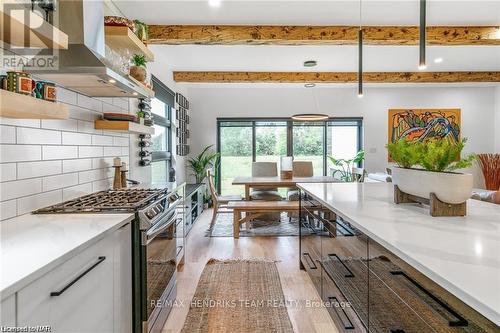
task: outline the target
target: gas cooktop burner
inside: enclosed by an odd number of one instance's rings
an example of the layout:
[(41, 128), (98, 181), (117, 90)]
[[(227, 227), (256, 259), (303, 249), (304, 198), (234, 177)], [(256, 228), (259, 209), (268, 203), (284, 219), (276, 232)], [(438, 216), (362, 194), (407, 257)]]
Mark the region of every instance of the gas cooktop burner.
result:
[(87, 195), (58, 204), (36, 210), (32, 213), (38, 214), (69, 213), (111, 213), (134, 212), (142, 208), (155, 201), (160, 197), (168, 193), (168, 189), (124, 189), (122, 190), (107, 190)]

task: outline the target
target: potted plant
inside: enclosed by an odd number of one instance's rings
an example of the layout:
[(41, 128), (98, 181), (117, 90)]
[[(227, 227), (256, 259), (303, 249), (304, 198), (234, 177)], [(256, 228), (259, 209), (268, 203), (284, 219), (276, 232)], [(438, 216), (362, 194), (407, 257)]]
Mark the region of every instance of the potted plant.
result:
[(145, 23), (139, 20), (134, 20), (135, 25), (135, 29), (134, 32), (137, 36), (142, 42), (146, 42), (148, 38), (149, 28), (149, 26)]
[(129, 72), (131, 76), (140, 82), (143, 83), (146, 81), (147, 73), (146, 69), (147, 61), (144, 55), (139, 54), (135, 54), (132, 58), (132, 62), (133, 64), (134, 65), (130, 66)]
[(337, 159), (331, 156), (327, 156), (333, 165), (339, 167), (339, 169), (333, 169), (332, 173), (332, 177), (335, 177), (345, 182), (353, 182), (354, 178), (352, 172), (353, 167), (364, 160), (365, 156), (364, 150), (360, 150), (353, 158), (349, 159)]
[(209, 150), (213, 145), (209, 145), (209, 146), (205, 147), (201, 153), (195, 157), (188, 159), (188, 165), (192, 172), (192, 174), (195, 178), (197, 184), (201, 183), (205, 180), (206, 176), (207, 169), (208, 169), (214, 166), (218, 159), (220, 154), (218, 153), (209, 152)]
[[(461, 158), (461, 154), (466, 142), (466, 138), (456, 144), (445, 139), (431, 139), (423, 141), (409, 142), (405, 138), (386, 146), (391, 158), (396, 162), (397, 166), (392, 168), (392, 174), (393, 182), (402, 192), (422, 198), (429, 199), (432, 192), (442, 202), (450, 204), (462, 204), (471, 196), (473, 184), (473, 178), (471, 174), (455, 172), (456, 170), (471, 167), (476, 157), (472, 154)], [(415, 168), (418, 164), (422, 168)]]

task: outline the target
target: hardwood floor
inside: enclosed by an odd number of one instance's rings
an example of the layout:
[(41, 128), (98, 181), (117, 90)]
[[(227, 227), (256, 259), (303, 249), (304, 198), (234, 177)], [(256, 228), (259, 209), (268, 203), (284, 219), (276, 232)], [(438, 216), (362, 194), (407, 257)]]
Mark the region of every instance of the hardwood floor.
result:
[(306, 302), (311, 301), (317, 303), (321, 300), (307, 273), (299, 269), (299, 237), (244, 237), (237, 239), (230, 237), (204, 237), (205, 233), (210, 223), (212, 211), (208, 210), (202, 214), (189, 234), (187, 241), (185, 264), (177, 273), (177, 299), (182, 306), (174, 307), (161, 333), (175, 333), (180, 332), (189, 309), (189, 304), (194, 294), (201, 273), (207, 261), (211, 258), (223, 259), (236, 258), (263, 258), (276, 260), (286, 301), (299, 301), (304, 305), (297, 307), (289, 306), (288, 311), (295, 333), (334, 333), (338, 332), (326, 309), (315, 306), (305, 306)]

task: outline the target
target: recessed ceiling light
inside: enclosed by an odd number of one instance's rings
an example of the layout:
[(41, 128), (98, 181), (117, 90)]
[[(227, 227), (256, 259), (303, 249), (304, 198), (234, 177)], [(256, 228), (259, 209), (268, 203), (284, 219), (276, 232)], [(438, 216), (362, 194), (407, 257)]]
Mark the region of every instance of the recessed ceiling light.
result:
[(358, 96), (357, 94), (358, 98), (363, 98), (363, 94), (358, 94)]
[(419, 65), (418, 68), (420, 70), (424, 70), (428, 67), (426, 65), (422, 64), (423, 65)]
[(214, 7), (219, 7), (221, 4), (221, 0), (208, 0), (208, 2), (209, 6)]
[(116, 80), (112, 79), (109, 79), (108, 82), (111, 83), (116, 83)]
[(443, 62), (443, 58), (442, 57), (438, 57), (434, 59), (434, 62), (437, 63), (442, 63)]
[(139, 94), (137, 92), (133, 92), (133, 95), (136, 96)]
[(306, 60), (308, 61), (304, 61), (303, 66), (306, 67), (315, 67), (317, 65), (317, 61), (315, 60)]
[(308, 83), (304, 84), (304, 87), (308, 88), (312, 88), (316, 86), (316, 84), (314, 83)]

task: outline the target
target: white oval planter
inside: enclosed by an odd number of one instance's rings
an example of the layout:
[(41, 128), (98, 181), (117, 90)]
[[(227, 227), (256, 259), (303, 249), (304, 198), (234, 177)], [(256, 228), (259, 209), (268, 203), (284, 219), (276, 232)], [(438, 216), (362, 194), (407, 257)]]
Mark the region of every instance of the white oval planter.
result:
[(440, 172), (434, 172), (418, 169), (408, 169), (397, 167), (392, 168), (392, 181), (402, 192), (424, 198), (430, 198), (430, 193), (434, 193), (440, 201), (452, 204), (459, 204), (464, 202), (471, 197), (473, 184), (473, 178), (471, 174)]

